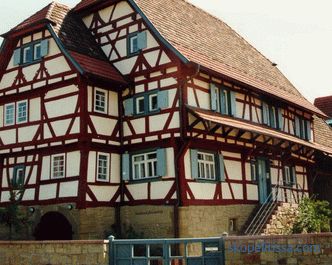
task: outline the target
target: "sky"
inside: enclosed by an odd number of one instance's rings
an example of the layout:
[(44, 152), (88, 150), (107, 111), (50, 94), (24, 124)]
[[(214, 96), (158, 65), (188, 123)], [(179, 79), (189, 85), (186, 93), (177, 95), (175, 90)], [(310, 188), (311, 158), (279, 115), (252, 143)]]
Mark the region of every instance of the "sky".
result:
[[(278, 64), (278, 67), (303, 95), (311, 102), (317, 97), (332, 95), (332, 44), (332, 0), (250, 0), (189, 0), (189, 1), (223, 20), (270, 60)], [(51, 0), (0, 0), (0, 15), (2, 22), (0, 26), (0, 33), (6, 32), (32, 14), (48, 4)], [(57, 0), (62, 3), (73, 6), (80, 0)]]

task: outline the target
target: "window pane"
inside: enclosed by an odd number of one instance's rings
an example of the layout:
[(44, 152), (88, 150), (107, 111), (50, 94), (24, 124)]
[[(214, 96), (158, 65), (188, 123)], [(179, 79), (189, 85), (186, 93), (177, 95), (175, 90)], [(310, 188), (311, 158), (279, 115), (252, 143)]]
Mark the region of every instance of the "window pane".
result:
[(19, 102), (17, 105), (17, 122), (19, 123), (28, 121), (27, 120), (27, 102)]
[(144, 97), (140, 97), (136, 98), (136, 113), (139, 114), (144, 113), (145, 111), (145, 106)]
[(53, 157), (53, 177), (55, 178), (64, 177), (64, 157), (63, 155), (61, 156), (57, 156)]
[(149, 98), (149, 111), (154, 111), (158, 109), (158, 99), (157, 94), (152, 94), (154, 95), (150, 95)]
[(138, 42), (137, 35), (133, 36), (130, 39), (130, 53), (136, 53), (138, 50)]
[(34, 60), (37, 60), (41, 58), (41, 44), (39, 43), (37, 44), (35, 44), (34, 47)]
[(98, 174), (97, 179), (100, 180), (107, 180), (107, 176), (108, 176), (107, 172), (108, 166), (108, 157), (105, 155), (99, 155), (98, 158)]
[(199, 152), (198, 155), (198, 178), (203, 179), (214, 180), (216, 179), (215, 168), (215, 162), (214, 155), (212, 154)]
[(14, 118), (15, 108), (14, 104), (9, 104), (11, 105), (6, 105), (5, 108), (5, 123), (8, 125), (14, 124)]
[(95, 97), (95, 110), (98, 111), (102, 112), (106, 112), (106, 104), (105, 99), (106, 101), (106, 96), (105, 92), (99, 91), (100, 90), (96, 90)]
[(29, 58), (31, 53), (31, 48), (30, 46), (23, 49), (23, 63), (25, 63), (29, 62)]

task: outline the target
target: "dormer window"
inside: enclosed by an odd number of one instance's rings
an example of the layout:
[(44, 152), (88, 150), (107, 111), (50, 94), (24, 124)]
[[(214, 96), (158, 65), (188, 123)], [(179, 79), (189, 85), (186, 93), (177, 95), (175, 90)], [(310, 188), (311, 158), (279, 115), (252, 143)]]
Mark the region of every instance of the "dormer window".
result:
[(25, 45), (15, 50), (13, 56), (13, 63), (16, 67), (16, 65), (20, 65), (29, 64), (40, 60), (40, 59), (48, 54), (48, 49), (49, 47), (48, 40), (43, 40), (41, 41), (33, 42)]
[(210, 86), (211, 105), (211, 109), (214, 111), (219, 112), (224, 115), (226, 115), (236, 117), (236, 93), (225, 86), (218, 87), (216, 84), (211, 83)]
[(127, 42), (127, 52), (128, 56), (130, 56), (138, 54), (139, 52), (147, 47), (147, 35), (146, 31), (142, 32), (138, 32), (128, 35)]
[(262, 123), (271, 127), (279, 130), (283, 130), (283, 120), (282, 109), (268, 104), (264, 102), (262, 102)]

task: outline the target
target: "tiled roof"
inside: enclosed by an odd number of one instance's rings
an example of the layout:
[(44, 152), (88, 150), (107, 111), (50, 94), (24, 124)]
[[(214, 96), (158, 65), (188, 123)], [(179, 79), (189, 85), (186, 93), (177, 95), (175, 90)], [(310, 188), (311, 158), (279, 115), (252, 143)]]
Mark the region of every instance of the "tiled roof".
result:
[(81, 19), (76, 17), (74, 13), (70, 12), (70, 8), (64, 5), (53, 2), (21, 23), (9, 32), (9, 34), (31, 27), (31, 25), (46, 22), (51, 22), (55, 32), (64, 45), (66, 49), (77, 62), (85, 72), (104, 78), (122, 83), (125, 83), (124, 79), (118, 71), (110, 64), (105, 55), (90, 33), (86, 28)]
[(324, 97), (316, 98), (314, 102), (314, 105), (322, 111), (328, 116), (331, 118), (332, 118), (332, 96), (328, 96)]
[(328, 153), (328, 154), (332, 154), (332, 146), (319, 142), (312, 143), (288, 134), (275, 130), (271, 128), (266, 128), (258, 124), (254, 124), (241, 119), (236, 119), (207, 110), (198, 108), (197, 107), (187, 106), (188, 110), (193, 114), (201, 119), (220, 124), (230, 127), (252, 132), (292, 142), (298, 144), (302, 145), (321, 151)]
[(54, 24), (55, 25), (55, 29), (58, 30), (59, 24), (60, 26), (62, 22), (66, 15), (70, 9), (68, 6), (54, 2), (53, 2), (48, 5), (28, 18), (18, 25), (11, 30), (10, 32), (16, 32), (30, 27), (33, 25), (43, 22), (50, 22)]
[[(190, 61), (253, 87), (266, 94), (269, 94), (297, 105), (297, 106), (319, 114), (325, 116), (322, 112), (305, 99), (283, 74), (271, 62), (226, 24), (221, 20), (183, 0), (133, 0), (165, 40)], [(95, 4), (105, 2), (100, 0), (82, 0), (74, 9), (79, 10), (85, 9)]]
[(323, 119), (316, 116), (314, 116), (314, 121), (313, 126), (314, 124), (315, 141), (319, 144), (321, 144), (329, 147), (332, 148), (332, 129)]

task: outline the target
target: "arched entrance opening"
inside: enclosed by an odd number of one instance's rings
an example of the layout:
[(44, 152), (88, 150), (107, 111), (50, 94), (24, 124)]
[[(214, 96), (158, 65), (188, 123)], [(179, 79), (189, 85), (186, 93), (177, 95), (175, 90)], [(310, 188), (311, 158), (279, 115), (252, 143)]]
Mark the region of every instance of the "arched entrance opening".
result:
[(57, 212), (49, 212), (42, 216), (42, 217), (40, 221), (35, 230), (34, 235), (36, 240), (72, 240), (73, 230), (72, 232), (72, 227), (70, 223), (65, 216)]

